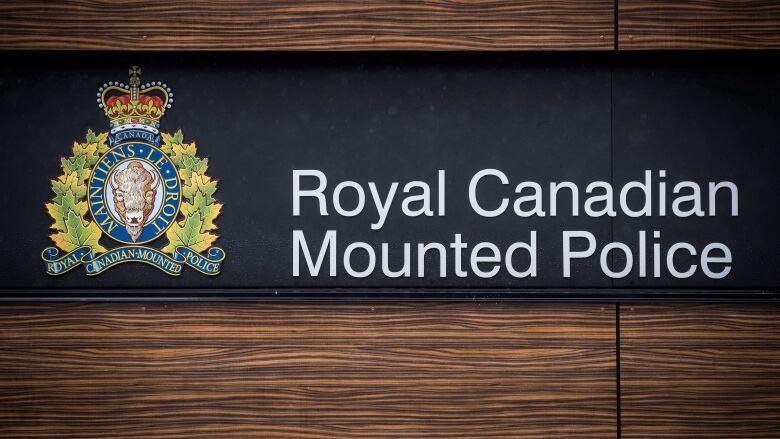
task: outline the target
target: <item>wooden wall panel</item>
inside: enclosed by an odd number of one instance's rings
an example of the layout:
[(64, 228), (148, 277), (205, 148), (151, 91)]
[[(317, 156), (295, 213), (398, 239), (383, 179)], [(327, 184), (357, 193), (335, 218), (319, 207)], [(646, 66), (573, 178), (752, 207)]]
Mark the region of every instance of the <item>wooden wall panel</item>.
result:
[(615, 308), (610, 305), (450, 303), (301, 303), (73, 303), (0, 304), (0, 437), (171, 437), (206, 438), (236, 436), (255, 437), (578, 437), (607, 438), (616, 436)]
[(438, 0), (410, 1), (406, 0), (305, 0), (236, 1), (230, 0), (179, 0), (162, 2), (102, 0), (34, 1), (6, 0), (0, 3), (0, 49), (201, 50), (429, 50), (611, 50), (613, 46), (614, 1), (610, 0), (462, 0), (458, 1)]
[(623, 304), (620, 310), (622, 435), (623, 439), (640, 438), (780, 438), (780, 305), (764, 304), (700, 305), (684, 304), (656, 306)]
[[(461, 0), (457, 1), (437, 0), (409, 1), (405, 0), (275, 0), (258, 2), (246, 1), (211, 0), (152, 2), (140, 0), (65, 1), (32, 1), (8, 0), (0, 3), (0, 49), (165, 50), (613, 50), (615, 29), (619, 31), (619, 48), (623, 50), (780, 48), (780, 2), (772, 0), (592, 0)], [(614, 8), (617, 3), (618, 9), (616, 26)]]
[(780, 48), (780, 1), (773, 0), (618, 0), (618, 46), (620, 50), (661, 49), (757, 49)]

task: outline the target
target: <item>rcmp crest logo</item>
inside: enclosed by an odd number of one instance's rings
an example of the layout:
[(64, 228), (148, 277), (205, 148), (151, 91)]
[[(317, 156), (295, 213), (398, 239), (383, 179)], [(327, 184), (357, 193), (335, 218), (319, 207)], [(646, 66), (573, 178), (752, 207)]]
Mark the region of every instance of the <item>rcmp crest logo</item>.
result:
[[(149, 264), (170, 275), (179, 275), (185, 266), (207, 275), (218, 275), (226, 252), (212, 244), (218, 239), (215, 221), (223, 207), (214, 197), (218, 182), (207, 176), (208, 159), (198, 157), (195, 142), (185, 143), (181, 130), (172, 134), (160, 132), (160, 120), (173, 103), (173, 94), (168, 86), (160, 82), (141, 84), (139, 67), (132, 66), (128, 83), (110, 82), (100, 87), (97, 96), (98, 105), (110, 120), (110, 131), (98, 133), (88, 130), (85, 142), (74, 142), (71, 157), (61, 159), (62, 175), (51, 181), (54, 197), (45, 207), (53, 221), (51, 238), (55, 245), (43, 250), (42, 255), (48, 275), (61, 275), (81, 265), (89, 276), (97, 275), (119, 264), (134, 262)], [(162, 243), (162, 248), (151, 247), (155, 243)]]

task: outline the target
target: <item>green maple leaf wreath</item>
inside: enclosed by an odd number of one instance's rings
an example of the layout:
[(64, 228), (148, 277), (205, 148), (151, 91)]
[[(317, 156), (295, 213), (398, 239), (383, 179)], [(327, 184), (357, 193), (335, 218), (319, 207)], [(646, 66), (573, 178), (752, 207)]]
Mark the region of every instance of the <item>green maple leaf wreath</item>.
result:
[[(108, 251), (98, 242), (103, 232), (96, 223), (87, 219), (87, 181), (95, 164), (109, 149), (107, 142), (108, 132), (96, 134), (89, 129), (84, 142), (74, 142), (71, 157), (61, 159), (62, 175), (51, 181), (54, 198), (44, 206), (54, 222), (50, 227), (56, 232), (49, 236), (58, 248), (68, 252), (83, 246), (89, 246), (96, 255)], [(161, 150), (166, 153), (177, 168), (182, 179), (182, 201), (179, 217), (166, 232), (168, 243), (161, 251), (172, 254), (177, 246), (185, 246), (199, 253), (207, 249), (219, 238), (212, 232), (218, 228), (214, 222), (221, 212), (223, 204), (217, 203), (213, 196), (217, 189), (217, 182), (206, 175), (209, 160), (196, 157), (196, 143), (184, 143), (182, 131), (178, 130), (175, 134), (162, 133), (163, 143)]]

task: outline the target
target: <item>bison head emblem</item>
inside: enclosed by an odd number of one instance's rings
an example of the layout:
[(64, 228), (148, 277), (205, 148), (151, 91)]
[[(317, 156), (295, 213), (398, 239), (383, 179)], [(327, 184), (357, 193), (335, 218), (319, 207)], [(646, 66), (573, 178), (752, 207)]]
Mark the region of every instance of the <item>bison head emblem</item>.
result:
[(127, 231), (134, 242), (138, 239), (149, 216), (153, 209), (159, 182), (155, 174), (147, 170), (139, 160), (132, 160), (125, 169), (115, 172), (110, 179), (116, 212), (120, 215)]

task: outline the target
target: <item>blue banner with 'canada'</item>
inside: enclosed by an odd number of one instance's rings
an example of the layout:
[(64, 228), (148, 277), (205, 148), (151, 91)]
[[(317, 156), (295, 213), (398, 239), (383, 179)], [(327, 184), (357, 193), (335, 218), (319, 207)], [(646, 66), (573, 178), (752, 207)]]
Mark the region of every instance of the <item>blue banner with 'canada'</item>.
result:
[(156, 249), (142, 246), (127, 246), (115, 248), (96, 256), (88, 246), (84, 246), (62, 256), (56, 247), (48, 247), (41, 253), (46, 266), (46, 272), (50, 275), (58, 275), (66, 273), (79, 265), (83, 265), (87, 275), (95, 276), (117, 265), (129, 262), (144, 263), (153, 266), (170, 275), (180, 275), (184, 264), (206, 275), (216, 275), (220, 273), (222, 261), (226, 258), (224, 251), (218, 247), (211, 247), (203, 255), (187, 247), (182, 246), (176, 247), (172, 257)]

